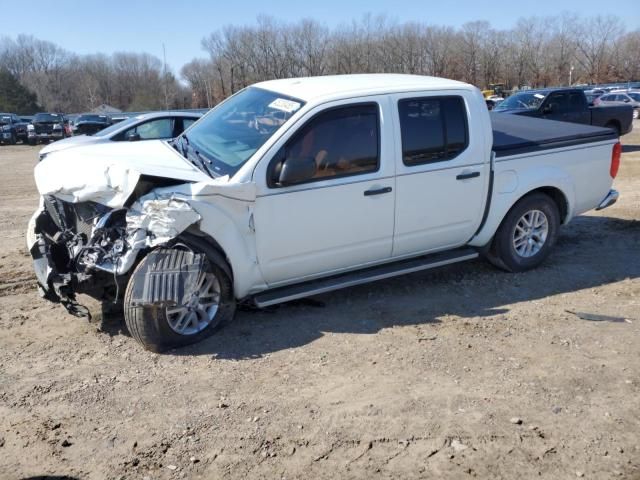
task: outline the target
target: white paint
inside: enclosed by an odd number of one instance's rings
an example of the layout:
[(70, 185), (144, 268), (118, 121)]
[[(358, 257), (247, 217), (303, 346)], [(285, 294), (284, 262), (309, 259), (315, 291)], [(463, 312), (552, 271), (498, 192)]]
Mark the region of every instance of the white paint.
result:
[[(610, 189), (609, 166), (613, 141), (496, 160), (495, 167), (496, 190), (484, 228), (474, 237), (484, 213), (488, 187), (492, 139), (491, 125), (482, 94), (473, 86), (448, 80), (406, 75), (353, 75), (263, 82), (257, 86), (307, 102), (258, 150), (232, 178), (211, 179), (162, 141), (79, 147), (47, 156), (35, 170), (38, 191), (76, 202), (90, 200), (114, 207), (123, 206), (142, 174), (185, 180), (184, 185), (156, 189), (136, 203), (128, 217), (131, 249), (162, 243), (194, 225), (220, 245), (233, 271), (235, 296), (239, 298), (273, 287), (467, 244), (483, 246), (491, 239), (507, 211), (518, 199), (535, 188), (552, 186), (561, 190), (569, 202), (568, 218), (596, 207)], [(381, 116), (381, 166), (376, 172), (275, 189), (266, 185), (267, 168), (274, 155), (311, 116), (331, 107), (366, 101), (378, 103)], [(469, 148), (453, 161), (408, 168), (402, 164), (397, 103), (400, 97), (458, 94), (464, 97), (469, 117)], [(365, 189), (391, 187), (391, 193), (364, 197)], [(458, 182), (456, 175), (477, 170), (481, 176)], [(130, 255), (122, 259), (123, 269), (131, 260)]]
[(93, 201), (114, 208), (123, 206), (135, 187), (141, 174), (191, 181), (212, 180), (209, 176), (198, 169), (165, 142), (164, 141), (129, 142), (80, 146), (76, 148), (51, 153), (35, 167), (34, 174), (37, 187), (40, 195), (54, 195), (63, 200), (71, 202)]

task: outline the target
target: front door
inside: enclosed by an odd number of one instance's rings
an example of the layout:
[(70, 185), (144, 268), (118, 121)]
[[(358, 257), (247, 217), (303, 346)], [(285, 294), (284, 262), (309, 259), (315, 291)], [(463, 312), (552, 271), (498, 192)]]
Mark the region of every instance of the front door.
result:
[[(318, 107), (300, 120), (302, 126), (273, 146), (274, 155), (267, 154), (254, 173), (258, 191), (254, 214), (258, 259), (261, 270), (268, 285), (273, 286), (316, 276), (322, 276), (389, 258), (391, 254), (394, 217), (394, 202), (393, 151), (389, 143), (390, 125), (386, 125), (381, 110), (384, 105), (373, 99), (369, 101), (363, 99), (355, 103), (343, 103)], [(279, 174), (284, 162), (311, 161), (315, 162), (315, 175), (297, 184), (279, 185)]]

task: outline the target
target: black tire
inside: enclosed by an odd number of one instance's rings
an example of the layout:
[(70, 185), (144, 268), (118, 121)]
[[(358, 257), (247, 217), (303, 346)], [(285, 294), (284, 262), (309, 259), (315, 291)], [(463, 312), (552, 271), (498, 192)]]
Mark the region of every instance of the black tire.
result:
[[(220, 288), (220, 299), (218, 309), (212, 321), (202, 330), (196, 333), (186, 335), (178, 333), (170, 326), (166, 308), (153, 306), (147, 307), (133, 306), (132, 297), (136, 271), (144, 266), (148, 256), (140, 262), (130, 279), (125, 293), (124, 304), (124, 312), (125, 322), (130, 333), (145, 349), (158, 353), (174, 348), (177, 348), (196, 343), (210, 336), (232, 320), (235, 313), (236, 305), (229, 267), (219, 253), (201, 241), (190, 242), (189, 246), (195, 252), (205, 253), (207, 257), (207, 271), (215, 276)], [(175, 253), (178, 260), (181, 247), (175, 247), (171, 248)]]
[[(503, 220), (495, 235), (492, 243), (486, 255), (487, 259), (497, 267), (510, 272), (522, 272), (537, 267), (546, 259), (557, 239), (560, 223), (560, 216), (558, 206), (550, 197), (542, 193), (533, 193), (519, 200), (509, 211)], [(514, 243), (514, 237), (516, 230), (516, 225), (527, 212), (536, 211), (542, 212), (546, 218), (548, 227), (546, 238), (538, 252), (527, 257), (521, 256), (516, 250)]]
[(16, 135), (14, 134), (12, 134), (12, 135), (9, 142), (10, 145), (16, 145), (17, 141)]

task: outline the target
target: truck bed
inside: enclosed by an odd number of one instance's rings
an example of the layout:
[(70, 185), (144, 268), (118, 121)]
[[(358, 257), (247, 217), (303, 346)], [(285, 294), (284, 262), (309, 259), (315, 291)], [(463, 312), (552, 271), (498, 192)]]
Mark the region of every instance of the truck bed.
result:
[(535, 118), (517, 115), (508, 115), (497, 113), (490, 113), (493, 132), (493, 146), (492, 150), (496, 153), (496, 157), (503, 157), (583, 144), (607, 140), (618, 139), (617, 134), (611, 129), (586, 125)]

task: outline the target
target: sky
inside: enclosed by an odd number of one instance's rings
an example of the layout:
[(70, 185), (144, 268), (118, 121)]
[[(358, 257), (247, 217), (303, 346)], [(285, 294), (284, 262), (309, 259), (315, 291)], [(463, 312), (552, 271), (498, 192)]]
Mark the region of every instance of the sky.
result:
[[(164, 42), (168, 65), (178, 74), (182, 65), (196, 57), (207, 56), (201, 48), (201, 38), (229, 24), (240, 25), (254, 24), (257, 16), (263, 14), (289, 23), (304, 18), (311, 18), (331, 27), (359, 19), (365, 14), (385, 14), (391, 19), (399, 22), (414, 21), (457, 27), (469, 21), (488, 20), (494, 28), (502, 29), (511, 28), (520, 17), (555, 15), (564, 11), (589, 16), (608, 13), (603, 8), (608, 4), (600, 0), (576, 0), (494, 1), (468, 0), (447, 2), (423, 0), (242, 0), (238, 1), (190, 0), (30, 0), (26, 15), (24, 2), (0, 0), (0, 36), (14, 37), (20, 33), (31, 34), (38, 38), (51, 41), (71, 51), (81, 54), (101, 52), (109, 54), (118, 51), (148, 52), (162, 59)], [(628, 30), (640, 28), (640, 10), (636, 0), (616, 0), (614, 13), (622, 18)]]

